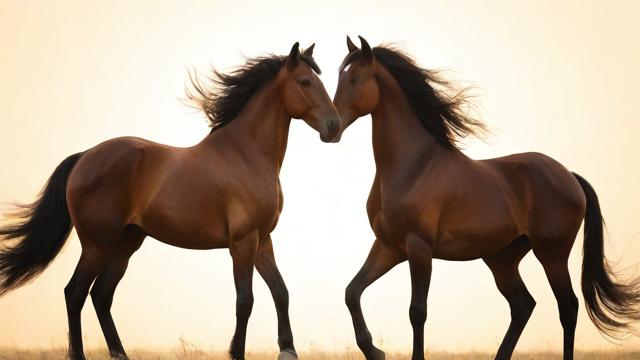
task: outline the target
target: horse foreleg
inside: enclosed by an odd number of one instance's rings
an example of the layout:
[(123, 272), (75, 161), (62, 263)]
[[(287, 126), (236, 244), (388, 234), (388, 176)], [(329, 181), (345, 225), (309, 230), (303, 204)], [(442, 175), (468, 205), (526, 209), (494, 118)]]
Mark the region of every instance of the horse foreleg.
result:
[(258, 242), (258, 235), (254, 235), (232, 240), (230, 250), (233, 262), (233, 269), (236, 292), (237, 297), (236, 302), (236, 326), (229, 353), (232, 360), (244, 360), (245, 344), (248, 320), (252, 310), (254, 300), (252, 290), (252, 280)]
[(278, 321), (278, 343), (280, 351), (279, 359), (297, 359), (297, 354), (295, 350), (288, 312), (289, 302), (289, 294), (285, 283), (278, 269), (275, 259), (272, 244), (271, 238), (269, 235), (260, 246), (257, 253), (255, 266), (269, 288), (275, 304)]
[(407, 255), (410, 269), (412, 290), (411, 302), (409, 312), (410, 321), (413, 328), (413, 349), (412, 360), (424, 360), (424, 327), (427, 315), (427, 299), (431, 276), (432, 264), (432, 252), (431, 248), (426, 241), (410, 234), (407, 239)]
[(357, 342), (358, 346), (364, 354), (367, 360), (378, 360), (386, 358), (384, 352), (374, 346), (372, 341), (372, 337), (367, 327), (362, 311), (360, 300), (362, 293), (368, 286), (390, 270), (396, 265), (406, 259), (404, 255), (387, 247), (377, 239), (376, 239), (365, 262), (360, 270), (346, 288), (345, 297), (346, 304), (351, 314)]

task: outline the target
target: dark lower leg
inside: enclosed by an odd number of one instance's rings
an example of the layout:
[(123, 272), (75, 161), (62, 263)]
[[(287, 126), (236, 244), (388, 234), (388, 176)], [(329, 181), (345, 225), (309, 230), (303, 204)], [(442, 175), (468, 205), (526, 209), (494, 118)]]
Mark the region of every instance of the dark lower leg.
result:
[(358, 346), (365, 356), (367, 360), (378, 359), (384, 359), (384, 353), (373, 345), (372, 337), (367, 327), (363, 314), (360, 302), (361, 295), (368, 286), (404, 259), (403, 257), (382, 245), (379, 240), (376, 240), (373, 245), (368, 257), (360, 270), (348, 286), (345, 293), (345, 301), (351, 315)]
[(560, 264), (545, 266), (545, 271), (552, 288), (557, 301), (560, 319), (563, 329), (563, 360), (572, 360), (574, 352), (574, 343), (578, 309), (579, 304), (576, 296), (572, 288), (570, 277), (568, 270), (566, 261)]
[(359, 273), (347, 287), (346, 292), (346, 302), (352, 318), (352, 322), (354, 329), (356, 340), (358, 346), (365, 356), (367, 360), (378, 359), (384, 359), (384, 352), (374, 346), (372, 336), (366, 324), (360, 303), (360, 297), (365, 288), (362, 279), (359, 275), (367, 275)]
[(139, 249), (143, 242), (146, 235), (139, 227), (130, 226), (125, 228), (119, 240), (110, 254), (103, 270), (98, 276), (90, 292), (95, 310), (108, 347), (110, 352), (110, 356), (115, 359), (128, 359), (117, 331), (112, 315), (110, 311), (115, 291), (117, 286), (124, 275), (128, 265), (129, 260), (133, 253)]
[(65, 297), (67, 310), (69, 331), (69, 340), (68, 357), (73, 360), (80, 359), (85, 359), (83, 348), (81, 321), (81, 311), (83, 307), (91, 285), (98, 273), (102, 269), (104, 262), (104, 253), (97, 251), (83, 251), (82, 255), (71, 279), (65, 288)]
[(574, 352), (574, 343), (575, 331), (577, 320), (578, 304), (578, 300), (573, 290), (568, 269), (568, 250), (563, 257), (556, 253), (551, 252), (546, 249), (538, 249), (538, 252), (534, 247), (534, 253), (543, 266), (544, 270), (557, 302), (559, 312), (559, 316), (563, 329), (563, 360), (572, 360)]
[(411, 276), (412, 292), (411, 303), (409, 313), (410, 320), (413, 330), (413, 349), (412, 360), (424, 360), (424, 327), (427, 316), (427, 299), (430, 282), (432, 257), (431, 248), (421, 239), (412, 237), (408, 239), (407, 249)]
[(67, 309), (68, 320), (69, 338), (68, 357), (73, 360), (85, 359), (84, 355), (83, 346), (81, 324), (81, 313), (88, 291), (88, 286), (86, 292), (76, 286), (78, 277), (74, 277), (65, 288), (65, 297)]
[(236, 311), (236, 326), (230, 349), (230, 356), (232, 360), (244, 360), (245, 345), (248, 320), (252, 310), (253, 302), (253, 293), (244, 289), (237, 292)]
[(495, 357), (496, 360), (505, 360), (510, 359), (521, 335), (532, 313), (536, 303), (528, 291), (519, 274), (518, 267), (521, 260), (531, 249), (529, 241), (526, 237), (520, 237), (504, 249), (493, 255), (483, 259), (492, 272), (496, 285), (501, 293), (509, 303), (511, 314), (511, 322)]
[[(495, 359), (498, 360), (505, 360), (510, 359), (521, 335), (532, 313), (536, 303), (524, 284), (517, 272), (509, 284), (501, 283), (498, 287), (509, 303), (511, 314), (511, 322), (497, 353)], [(500, 281), (496, 278), (496, 282)]]
[(245, 346), (247, 328), (248, 320), (252, 310), (254, 300), (252, 290), (252, 282), (258, 239), (248, 238), (232, 242), (231, 253), (233, 260), (233, 271), (237, 297), (236, 302), (236, 326), (229, 353), (232, 360), (244, 360)]
[(289, 294), (285, 283), (280, 273), (276, 264), (270, 236), (261, 246), (256, 258), (256, 268), (269, 288), (275, 304), (278, 321), (278, 343), (280, 351), (287, 351), (293, 354), (296, 353), (293, 341), (293, 337), (288, 313), (289, 301)]
[(112, 304), (114, 292), (126, 269), (128, 259), (123, 260), (117, 259), (110, 259), (105, 270), (100, 274), (91, 290), (92, 301), (111, 356), (112, 358), (121, 359), (128, 359), (120, 339), (112, 316), (110, 310)]
[(413, 345), (412, 360), (424, 360), (424, 327), (427, 315), (426, 302), (426, 297), (421, 294), (417, 296), (412, 296), (412, 299), (409, 312), (409, 316), (413, 331)]
[(578, 300), (575, 295), (571, 294), (566, 296), (566, 303), (562, 305), (563, 307), (560, 311), (561, 317), (561, 321), (563, 328), (564, 345), (563, 348), (563, 356), (565, 360), (572, 360), (573, 358), (574, 351), (575, 331), (577, 322)]

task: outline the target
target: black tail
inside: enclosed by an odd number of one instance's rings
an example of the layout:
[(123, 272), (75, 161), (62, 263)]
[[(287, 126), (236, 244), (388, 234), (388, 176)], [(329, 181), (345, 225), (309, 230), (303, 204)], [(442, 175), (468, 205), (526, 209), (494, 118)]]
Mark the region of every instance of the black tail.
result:
[(631, 324), (640, 321), (640, 282), (637, 280), (627, 283), (618, 282), (604, 255), (603, 234), (604, 221), (596, 192), (590, 184), (579, 175), (574, 173), (584, 192), (587, 202), (584, 226), (584, 238), (582, 276), (581, 286), (588, 314), (595, 326), (604, 334), (617, 339), (622, 331), (632, 332)]
[(17, 223), (0, 228), (0, 241), (12, 244), (0, 244), (0, 296), (19, 287), (36, 277), (47, 267), (60, 251), (67, 239), (72, 228), (72, 224), (66, 201), (66, 191), (68, 176), (83, 153), (78, 153), (68, 157), (57, 167), (48, 181), (39, 198), (34, 203), (21, 206), (12, 216), (17, 219)]

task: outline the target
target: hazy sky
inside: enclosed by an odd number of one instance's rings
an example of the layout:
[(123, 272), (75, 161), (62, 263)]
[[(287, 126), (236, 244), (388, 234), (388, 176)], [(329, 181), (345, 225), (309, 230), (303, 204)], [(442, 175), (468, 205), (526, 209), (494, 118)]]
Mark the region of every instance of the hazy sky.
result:
[[(242, 62), (242, 55), (286, 54), (295, 40), (305, 47), (316, 41), (316, 59), (323, 71), (322, 79), (332, 97), (335, 90), (338, 66), (346, 53), (345, 35), (364, 35), (372, 45), (385, 41), (397, 42), (427, 68), (448, 68), (452, 79), (468, 81), (477, 86), (477, 105), (493, 132), (486, 142), (468, 141), (465, 152), (476, 159), (526, 151), (545, 152), (588, 179), (599, 193), (610, 236), (607, 253), (620, 269), (640, 262), (640, 197), (638, 88), (640, 81), (640, 1), (476, 1), (374, 2), (355, 6), (341, 1), (276, 1), (254, 6), (241, 2), (149, 2), (20, 1), (0, 0), (0, 202), (32, 201), (55, 166), (69, 154), (81, 151), (111, 137), (134, 135), (177, 146), (192, 146), (209, 133), (203, 116), (179, 103), (189, 67), (227, 69)], [(364, 208), (374, 173), (369, 117), (351, 126), (339, 145), (322, 144), (316, 133), (299, 120), (292, 123), (288, 150), (281, 176), (286, 206), (273, 236), (277, 260), (291, 294), (290, 314), (297, 348), (355, 349), (351, 320), (343, 301), (344, 288), (362, 264), (373, 239)], [(235, 323), (235, 296), (229, 251), (191, 251), (171, 247), (148, 238), (133, 260), (117, 292), (112, 311), (126, 347), (174, 346), (181, 336), (205, 348), (226, 349)], [(509, 323), (509, 306), (496, 289), (491, 274), (482, 262), (434, 262), (425, 339), (430, 350), (496, 350)], [(0, 346), (62, 346), (66, 344), (66, 316), (63, 291), (79, 257), (79, 243), (74, 234), (52, 266), (36, 281), (0, 299)], [(408, 318), (410, 283), (407, 264), (402, 264), (372, 286), (363, 296), (364, 311), (374, 338), (387, 349), (407, 350), (411, 344), (411, 328)], [(560, 349), (562, 336), (554, 298), (538, 261), (530, 253), (521, 264), (521, 274), (538, 304), (517, 349)], [(272, 299), (262, 280), (256, 275), (254, 309), (248, 332), (248, 349), (276, 348), (276, 319)], [(576, 344), (579, 349), (611, 348), (589, 321), (581, 301)], [(83, 329), (89, 347), (105, 343), (90, 301), (83, 311)], [(569, 259), (575, 290), (579, 293), (582, 234)], [(623, 346), (640, 346), (634, 339)]]

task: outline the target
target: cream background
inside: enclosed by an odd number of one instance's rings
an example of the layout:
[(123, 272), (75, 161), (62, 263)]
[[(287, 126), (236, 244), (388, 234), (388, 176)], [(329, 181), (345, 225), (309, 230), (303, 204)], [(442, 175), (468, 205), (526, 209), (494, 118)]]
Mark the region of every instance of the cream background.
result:
[[(331, 96), (335, 90), (338, 66), (346, 53), (345, 34), (365, 36), (371, 44), (398, 40), (424, 67), (452, 69), (451, 78), (470, 81), (478, 87), (477, 105), (494, 134), (485, 142), (469, 141), (464, 152), (477, 159), (525, 151), (545, 152), (588, 179), (598, 190), (611, 237), (606, 253), (623, 269), (640, 261), (640, 172), (638, 168), (640, 53), (640, 1), (455, 1), (346, 3), (338, 1), (278, 1), (261, 4), (206, 1), (162, 2), (0, 1), (0, 202), (31, 201), (55, 166), (66, 156), (118, 135), (135, 135), (178, 146), (193, 145), (208, 133), (203, 116), (180, 104), (188, 67), (228, 69), (243, 62), (241, 54), (287, 53), (295, 40), (305, 47), (316, 41), (316, 58), (324, 72), (322, 78)], [(339, 145), (326, 145), (301, 120), (292, 122), (288, 151), (281, 176), (285, 194), (285, 209), (274, 235), (277, 260), (291, 293), (291, 317), (297, 348), (339, 350), (355, 347), (350, 318), (343, 302), (343, 289), (362, 264), (373, 240), (364, 208), (373, 174), (369, 118), (363, 118), (350, 128)], [(113, 313), (126, 347), (173, 347), (180, 336), (205, 348), (226, 349), (233, 331), (235, 297), (228, 251), (190, 251), (169, 247), (149, 238), (134, 258), (116, 294)], [(425, 340), (429, 349), (495, 351), (509, 323), (509, 308), (495, 287), (489, 271), (481, 261), (458, 263), (435, 261)], [(41, 347), (66, 344), (66, 314), (62, 291), (77, 261), (80, 249), (75, 234), (49, 269), (33, 283), (0, 299), (0, 346)], [(364, 311), (375, 339), (387, 349), (407, 350), (411, 343), (411, 328), (408, 320), (409, 278), (405, 263), (372, 286), (363, 297)], [(521, 273), (538, 304), (517, 349), (561, 349), (561, 332), (555, 301), (538, 262), (530, 253), (521, 264)], [(249, 323), (248, 349), (276, 348), (276, 320), (272, 300), (264, 283), (256, 275), (254, 312)], [(579, 349), (612, 348), (597, 332), (581, 306), (576, 342)], [(105, 343), (89, 301), (83, 313), (84, 334), (90, 347)], [(579, 293), (581, 244), (578, 238), (570, 262), (575, 291)], [(637, 348), (640, 342), (632, 339), (621, 346)]]

